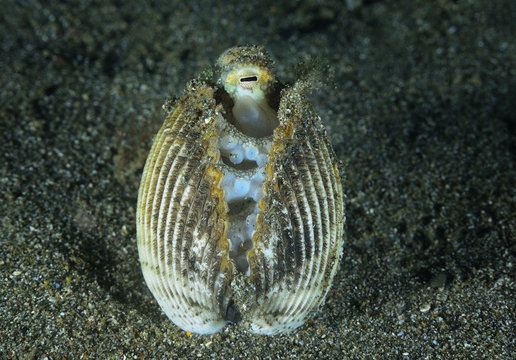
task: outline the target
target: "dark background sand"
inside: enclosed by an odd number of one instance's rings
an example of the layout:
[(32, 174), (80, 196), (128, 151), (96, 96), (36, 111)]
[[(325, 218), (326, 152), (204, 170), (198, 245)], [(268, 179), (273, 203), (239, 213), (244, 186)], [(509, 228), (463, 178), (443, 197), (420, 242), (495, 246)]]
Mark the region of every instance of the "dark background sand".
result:
[[(516, 1), (389, 1), (223, 2), (219, 6), (207, 1), (187, 6), (184, 1), (154, 1), (150, 6), (134, 1), (74, 1), (48, 2), (3, 0), (0, 15), (0, 359), (166, 358), (273, 359), (281, 358), (509, 359), (515, 357), (515, 207)], [(317, 316), (294, 333), (270, 337), (251, 335), (232, 325), (215, 336), (186, 335), (166, 318), (146, 287), (139, 267), (135, 236), (135, 209), (139, 179), (151, 141), (163, 118), (161, 107), (166, 98), (179, 96), (185, 84), (228, 47), (247, 43), (263, 44), (276, 59), (278, 76), (287, 81), (294, 79), (298, 60), (319, 57), (323, 74), (311, 99), (328, 129), (339, 158), (346, 162), (347, 234), (341, 266), (326, 303)]]

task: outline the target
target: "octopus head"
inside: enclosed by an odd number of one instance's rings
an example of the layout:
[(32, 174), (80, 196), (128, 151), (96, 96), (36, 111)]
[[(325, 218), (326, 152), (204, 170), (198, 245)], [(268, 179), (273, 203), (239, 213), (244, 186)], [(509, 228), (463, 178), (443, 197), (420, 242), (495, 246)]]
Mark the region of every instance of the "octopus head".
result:
[(218, 82), (235, 101), (248, 96), (252, 97), (255, 101), (260, 102), (264, 101), (269, 90), (275, 81), (272, 71), (273, 63), (266, 51), (262, 47), (256, 46), (246, 46), (242, 47), (234, 47), (229, 49), (220, 56), (217, 62), (220, 76)]

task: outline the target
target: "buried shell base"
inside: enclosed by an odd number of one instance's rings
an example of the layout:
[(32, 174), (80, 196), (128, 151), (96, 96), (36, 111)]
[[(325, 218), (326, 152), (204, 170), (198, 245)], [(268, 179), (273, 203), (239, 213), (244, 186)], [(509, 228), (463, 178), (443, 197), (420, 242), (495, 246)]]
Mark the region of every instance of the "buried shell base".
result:
[(180, 99), (174, 103), (155, 139), (143, 172), (138, 198), (137, 221), (137, 238), (141, 266), (147, 285), (168, 317), (184, 330), (202, 334), (214, 333), (220, 330), (229, 322), (238, 322), (253, 333), (272, 334), (291, 331), (303, 324), (323, 303), (337, 269), (341, 252), (344, 220), (343, 193), (337, 161), (319, 117), (313, 112), (297, 84), (280, 89), (271, 74), (270, 61), (261, 47), (230, 48), (218, 61), (222, 76), (217, 84), (200, 79), (191, 81)]

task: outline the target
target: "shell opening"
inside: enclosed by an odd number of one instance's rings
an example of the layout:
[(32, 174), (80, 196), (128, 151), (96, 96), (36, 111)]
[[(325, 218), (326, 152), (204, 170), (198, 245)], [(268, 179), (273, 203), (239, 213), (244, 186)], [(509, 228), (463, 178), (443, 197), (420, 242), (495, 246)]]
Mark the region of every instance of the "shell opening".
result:
[[(233, 103), (227, 98), (218, 98), (226, 106), (233, 105), (231, 111), (226, 111), (227, 118), (220, 117), (220, 129), (218, 145), (220, 153), (220, 164), (222, 165), (224, 174), (221, 185), (225, 194), (225, 200), (229, 209), (228, 216), (230, 225), (227, 234), (230, 244), (230, 257), (233, 261), (237, 270), (243, 273), (249, 274), (249, 268), (247, 252), (253, 248), (253, 235), (257, 227), (258, 203), (263, 196), (263, 183), (266, 177), (266, 167), (268, 160), (268, 154), (272, 144), (272, 137), (274, 130), (279, 124), (276, 113), (269, 105), (265, 98), (258, 99), (253, 96), (241, 96), (233, 97)], [(249, 75), (239, 78), (239, 83), (246, 86), (257, 82), (260, 77), (253, 75)]]
[[(232, 166), (230, 158), (222, 156), (222, 159), (226, 158), (227, 164), (223, 163), (223, 168), (224, 174), (221, 185), (224, 191), (225, 197), (228, 207), (228, 217), (230, 225), (227, 234), (230, 245), (230, 249), (229, 256), (233, 261), (238, 271), (248, 274), (249, 266), (247, 256), (247, 252), (253, 248), (253, 234), (257, 227), (257, 217), (259, 209), (257, 205), (263, 194), (262, 186), (265, 178), (265, 164), (259, 166), (257, 162), (247, 160), (245, 164), (254, 164), (254, 167), (250, 169), (243, 169), (239, 168), (240, 165)], [(222, 145), (221, 153), (225, 152)]]

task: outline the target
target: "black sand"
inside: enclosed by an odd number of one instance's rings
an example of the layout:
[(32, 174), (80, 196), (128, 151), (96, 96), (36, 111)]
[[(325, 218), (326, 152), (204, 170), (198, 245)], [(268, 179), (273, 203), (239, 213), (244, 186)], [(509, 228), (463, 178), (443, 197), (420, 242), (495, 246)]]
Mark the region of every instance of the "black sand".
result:
[[(156, 1), (148, 6), (132, 1), (64, 1), (54, 6), (35, 1), (3, 1), (0, 23), (0, 359), (139, 359), (192, 358), (237, 359), (320, 358), (385, 359), (515, 359), (516, 172), (515, 168), (516, 88), (516, 1), (348, 1), (346, 6), (332, 2), (256, 2), (186, 5), (184, 1)], [(135, 209), (139, 177), (153, 137), (163, 119), (161, 104), (169, 97), (178, 97), (186, 83), (230, 46), (248, 43), (263, 44), (276, 60), (278, 77), (292, 81), (299, 58), (319, 57), (324, 73), (311, 100), (327, 126), (339, 158), (346, 162), (347, 233), (341, 267), (324, 306), (316, 317), (292, 334), (269, 337), (250, 335), (232, 324), (215, 336), (189, 335), (173, 325), (161, 311), (146, 286), (139, 268), (135, 236)]]

